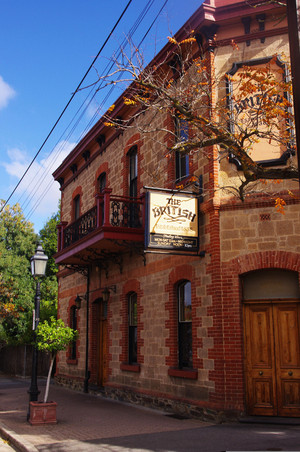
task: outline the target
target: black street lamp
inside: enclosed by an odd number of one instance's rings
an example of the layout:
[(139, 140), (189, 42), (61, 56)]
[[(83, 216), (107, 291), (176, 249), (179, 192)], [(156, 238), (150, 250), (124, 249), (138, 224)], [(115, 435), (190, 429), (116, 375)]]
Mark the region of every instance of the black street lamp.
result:
[[(35, 254), (30, 258), (31, 266), (31, 272), (33, 277), (36, 278), (45, 276), (47, 262), (48, 258), (45, 254), (43, 248), (39, 242)], [(38, 355), (38, 351), (35, 343), (33, 348), (32, 359), (32, 366), (31, 383), (30, 387), (28, 391), (29, 395), (29, 402), (38, 400), (38, 396), (40, 392), (37, 385), (37, 375)], [(36, 288), (35, 301), (35, 305), (33, 313), (33, 320), (34, 342), (36, 342), (36, 330), (39, 323), (40, 301), (40, 282), (37, 278)]]

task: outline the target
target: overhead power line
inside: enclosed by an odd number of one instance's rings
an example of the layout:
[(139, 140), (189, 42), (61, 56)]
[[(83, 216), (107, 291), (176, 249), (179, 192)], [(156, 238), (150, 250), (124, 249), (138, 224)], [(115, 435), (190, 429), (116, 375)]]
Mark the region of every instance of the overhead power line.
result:
[(69, 100), (51, 129), (46, 138), (33, 158), (26, 170), (13, 190), (1, 208), (0, 213), (1, 213), (17, 189), (34, 162), (46, 143), (56, 127), (62, 117), (78, 91), (96, 61), (109, 40), (125, 13), (132, 2), (132, 0), (129, 0), (126, 6), (116, 22), (114, 26), (111, 30), (109, 34), (86, 72), (75, 90), (71, 96)]
[[(49, 155), (50, 156), (55, 149), (56, 152), (48, 166), (50, 166), (56, 160), (58, 156), (63, 150), (62, 144), (58, 149), (57, 146), (65, 133), (80, 112), (82, 112), (65, 139), (63, 140), (68, 140), (78, 125), (84, 114), (99, 90), (103, 80), (98, 83), (100, 84), (93, 87), (83, 102), (68, 126)], [(136, 20), (134, 24), (131, 28), (127, 37), (123, 41), (119, 47), (119, 49), (127, 47), (128, 42), (128, 38), (131, 39), (145, 18), (151, 7), (153, 6), (154, 0), (149, 0), (140, 15)], [(107, 101), (115, 89), (115, 85), (113, 85), (99, 106), (91, 119), (80, 136), (82, 138), (88, 128), (90, 128), (95, 119), (99, 114), (99, 112)], [(25, 216), (29, 219), (35, 211), (42, 200), (54, 182), (54, 180), (48, 184), (30, 209), (29, 213)], [(163, 10), (168, 2), (168, 0), (165, 0), (158, 12), (144, 34), (137, 47), (140, 48), (149, 33)], [(39, 180), (38, 187), (35, 185), (24, 202), (26, 208), (34, 197), (44, 178), (42, 174)], [(102, 73), (100, 78), (102, 79), (105, 73), (108, 74), (111, 70), (114, 63), (108, 63)], [(120, 56), (122, 50), (119, 50), (117, 56)], [(45, 168), (43, 174), (47, 173), (47, 168)], [(88, 99), (91, 95), (91, 98), (88, 102)], [(84, 105), (86, 107), (81, 111)]]

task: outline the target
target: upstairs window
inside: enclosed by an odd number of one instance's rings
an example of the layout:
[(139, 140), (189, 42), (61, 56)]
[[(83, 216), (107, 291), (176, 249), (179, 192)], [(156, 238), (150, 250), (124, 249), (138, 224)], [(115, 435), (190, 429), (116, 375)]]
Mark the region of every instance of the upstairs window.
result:
[(73, 202), (74, 204), (74, 220), (77, 220), (80, 216), (80, 195), (79, 195), (75, 197)]
[(137, 188), (138, 170), (137, 151), (137, 147), (135, 146), (133, 147), (132, 147), (128, 153), (129, 163), (129, 196), (132, 197), (137, 197)]
[[(175, 173), (176, 181), (180, 181), (189, 175), (189, 154), (184, 154), (179, 151), (175, 151)], [(188, 121), (185, 120), (178, 117), (176, 117), (175, 122), (175, 131), (177, 142), (187, 141), (189, 136), (189, 130)]]
[(179, 368), (193, 368), (192, 357), (192, 310), (191, 287), (191, 281), (184, 281), (178, 284), (177, 290), (178, 312), (178, 360)]
[(101, 173), (97, 180), (98, 184), (98, 187), (99, 193), (102, 193), (106, 187), (106, 173), (104, 172), (102, 173)]

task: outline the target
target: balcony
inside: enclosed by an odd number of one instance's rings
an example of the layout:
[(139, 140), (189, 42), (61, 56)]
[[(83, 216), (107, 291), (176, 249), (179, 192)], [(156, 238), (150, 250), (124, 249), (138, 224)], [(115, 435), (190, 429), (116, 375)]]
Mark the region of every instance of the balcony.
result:
[(144, 243), (145, 213), (145, 205), (144, 194), (139, 198), (134, 198), (118, 196), (114, 196), (111, 189), (105, 189), (103, 194), (96, 194), (96, 205), (85, 213), (75, 221), (69, 224), (65, 222), (61, 222), (58, 226), (58, 251), (55, 255), (55, 260), (57, 264), (81, 265), (93, 261), (101, 260), (106, 256), (112, 256), (127, 247), (134, 246), (135, 242)]

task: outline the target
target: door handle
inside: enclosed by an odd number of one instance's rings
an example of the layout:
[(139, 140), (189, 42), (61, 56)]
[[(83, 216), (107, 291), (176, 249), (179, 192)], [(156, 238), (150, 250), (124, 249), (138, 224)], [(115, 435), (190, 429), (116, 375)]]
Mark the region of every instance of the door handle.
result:
[(260, 371), (259, 374), (261, 377), (263, 375), (263, 371)]
[(292, 370), (291, 372), (290, 370), (288, 373), (289, 376), (292, 376), (293, 374)]

